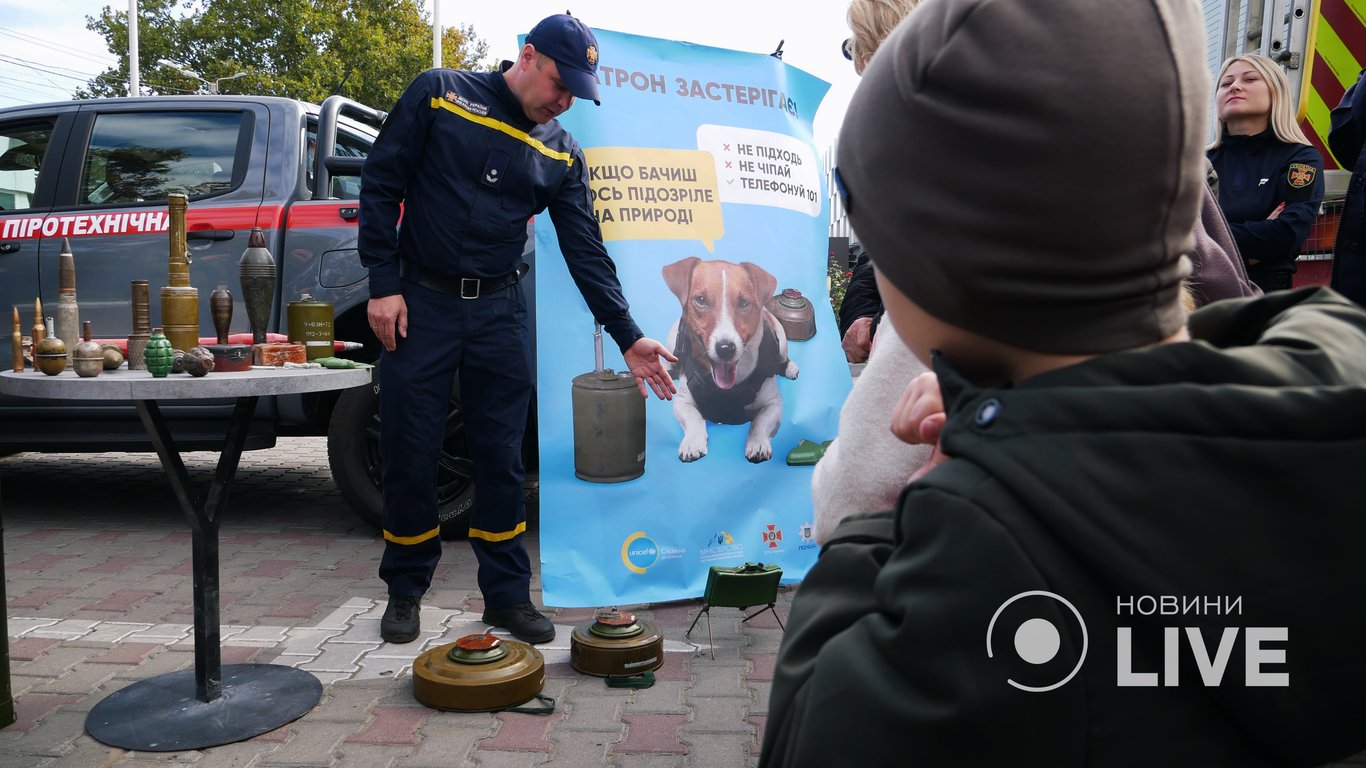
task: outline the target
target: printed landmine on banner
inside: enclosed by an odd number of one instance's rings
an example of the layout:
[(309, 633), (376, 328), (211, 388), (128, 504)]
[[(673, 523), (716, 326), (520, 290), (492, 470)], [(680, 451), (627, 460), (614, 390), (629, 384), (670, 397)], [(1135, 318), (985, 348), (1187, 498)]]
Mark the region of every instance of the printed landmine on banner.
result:
[(724, 226), (717, 193), (713, 160), (707, 153), (693, 150), (622, 147), (594, 147), (583, 150), (589, 171), (590, 192), (605, 241), (632, 239), (700, 239), (709, 251), (714, 251), (714, 241), (724, 236)]
[(815, 217), (821, 213), (821, 179), (816, 157), (811, 147), (795, 137), (768, 131), (709, 124), (697, 127), (697, 147), (711, 154), (715, 161), (715, 170), (721, 202), (780, 207)]

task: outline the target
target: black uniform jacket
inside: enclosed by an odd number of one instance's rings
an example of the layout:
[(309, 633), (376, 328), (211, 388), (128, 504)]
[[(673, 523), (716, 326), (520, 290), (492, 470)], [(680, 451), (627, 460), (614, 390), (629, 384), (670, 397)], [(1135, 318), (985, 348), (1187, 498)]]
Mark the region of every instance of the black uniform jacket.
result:
[(872, 263), (867, 253), (860, 255), (853, 269), (839, 312), (839, 325), (842, 338), (854, 321), (862, 317), (873, 317), (873, 325), (870, 329), (870, 334), (875, 332), (883, 307)]
[(642, 334), (631, 318), (613, 264), (604, 247), (590, 200), (584, 156), (576, 141), (555, 120), (539, 126), (528, 118), (500, 72), (471, 72), (437, 68), (420, 74), (406, 89), (386, 121), (364, 167), (360, 198), (359, 247), (362, 263), (369, 269), (372, 298), (400, 293), (399, 259), (409, 259), (423, 268), (454, 277), (501, 278), (520, 265), (529, 217), (549, 209), (569, 271), (598, 323), (602, 324), (624, 352)]
[[(1248, 264), (1250, 276), (1294, 272), (1295, 260), (1316, 218), (1324, 195), (1323, 162), (1317, 150), (1308, 145), (1282, 142), (1269, 130), (1253, 136), (1224, 136), (1221, 145), (1207, 153), (1219, 178), (1219, 203), (1230, 225), (1241, 255)], [(1267, 216), (1281, 203), (1287, 204), (1276, 219), (1268, 220)]]
[[(776, 666), (760, 766), (1305, 766), (1322, 764), (1366, 747), (1366, 572), (1360, 554), (1366, 531), (1359, 481), (1366, 445), (1366, 314), (1327, 288), (1308, 288), (1216, 302), (1191, 316), (1194, 341), (1106, 355), (1029, 379), (1010, 389), (977, 389), (936, 361), (948, 415), (941, 446), (953, 458), (907, 488), (896, 511), (850, 518), (838, 527), (796, 595)], [(1285, 628), (1283, 641), (1257, 629), (1256, 673), (1286, 674), (1288, 685), (1248, 686), (1247, 628)], [(1174, 676), (1163, 670), (1166, 643), (1176, 650)], [(1194, 654), (1187, 627), (1198, 629), (1203, 646)]]
[[(1331, 286), (1359, 304), (1366, 305), (1366, 155), (1361, 151), (1366, 143), (1366, 96), (1361, 95), (1362, 79), (1349, 87), (1339, 105), (1332, 110), (1329, 147), (1337, 161), (1344, 167), (1353, 170), (1336, 236)], [(1366, 68), (1359, 77), (1366, 79)]]

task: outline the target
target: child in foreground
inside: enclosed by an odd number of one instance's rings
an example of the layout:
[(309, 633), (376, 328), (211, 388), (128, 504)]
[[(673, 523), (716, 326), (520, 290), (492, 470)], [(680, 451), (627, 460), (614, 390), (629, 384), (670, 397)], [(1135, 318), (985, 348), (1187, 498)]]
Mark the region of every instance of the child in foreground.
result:
[(1321, 764), (1366, 748), (1366, 570), (1359, 566), (1366, 525), (1356, 475), (1366, 461), (1366, 314), (1325, 288), (1218, 302), (1187, 317), (1179, 300), (1201, 194), (1208, 85), (1198, 7), (1183, 0), (926, 0), (887, 40), (871, 62), (846, 116), (837, 158), (851, 220), (873, 256), (888, 317), (912, 351), (934, 369), (902, 401), (897, 429), (911, 439), (936, 441), (941, 460), (903, 491), (896, 510), (845, 519), (798, 591), (776, 667), (760, 765), (766, 766), (1256, 766)]

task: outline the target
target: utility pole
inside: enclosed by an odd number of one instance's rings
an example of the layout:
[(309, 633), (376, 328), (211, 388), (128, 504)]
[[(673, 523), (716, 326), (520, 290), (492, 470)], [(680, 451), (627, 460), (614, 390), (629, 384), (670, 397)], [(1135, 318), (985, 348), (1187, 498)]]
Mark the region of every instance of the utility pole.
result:
[(433, 45), (433, 68), (438, 68), (442, 67), (442, 36), (440, 18), (440, 0), (432, 0)]
[(140, 95), (138, 36), (138, 5), (137, 0), (129, 0), (128, 20), (129, 58), (129, 97), (135, 97)]

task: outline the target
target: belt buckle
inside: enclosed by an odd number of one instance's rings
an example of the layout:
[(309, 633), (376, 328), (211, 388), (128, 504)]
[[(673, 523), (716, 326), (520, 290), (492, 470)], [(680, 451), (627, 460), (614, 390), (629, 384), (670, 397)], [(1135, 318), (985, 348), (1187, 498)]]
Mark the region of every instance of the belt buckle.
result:
[[(480, 279), (476, 278), (468, 278), (462, 277), (460, 280), (460, 289), (459, 296), (463, 299), (475, 299), (479, 297), (480, 293)], [(472, 293), (468, 292), (469, 286), (472, 286)]]

